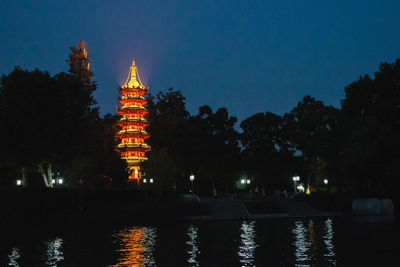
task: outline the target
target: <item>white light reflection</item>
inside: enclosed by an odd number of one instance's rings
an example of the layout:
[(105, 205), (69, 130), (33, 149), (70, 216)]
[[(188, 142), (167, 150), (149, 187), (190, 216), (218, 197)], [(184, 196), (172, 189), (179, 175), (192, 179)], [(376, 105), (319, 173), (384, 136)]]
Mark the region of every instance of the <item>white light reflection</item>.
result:
[(240, 245), (238, 254), (241, 262), (242, 266), (255, 266), (254, 263), (254, 253), (255, 249), (257, 246), (255, 242), (255, 235), (256, 237), (255, 228), (255, 222), (253, 221), (251, 222), (243, 222), (241, 228), (242, 231), (241, 236), (241, 245)]
[(333, 237), (334, 233), (332, 224), (333, 224), (331, 219), (328, 218), (325, 222), (325, 234), (323, 237), (326, 247), (327, 251), (328, 252), (323, 255), (326, 257), (327, 257), (328, 261), (332, 263), (332, 266), (336, 266), (335, 254), (334, 252)]
[(189, 240), (185, 243), (190, 246), (188, 251), (189, 257), (188, 261), (189, 265), (190, 266), (200, 266), (198, 260), (197, 262), (197, 258), (200, 253), (198, 246), (198, 240), (197, 242), (198, 234), (198, 229), (196, 226), (190, 225), (188, 228), (187, 234), (189, 238)]
[(144, 242), (143, 242), (146, 249), (143, 253), (145, 259), (144, 260), (145, 266), (156, 266), (156, 264), (154, 256), (154, 252), (157, 236), (156, 228), (149, 227), (145, 227), (143, 230)]
[(20, 266), (18, 262), (18, 261), (21, 257), (19, 253), (19, 249), (15, 247), (14, 248), (13, 247), (10, 255), (8, 255), (9, 261), (8, 266)]
[(295, 240), (293, 243), (296, 249), (295, 255), (296, 257), (296, 262), (295, 266), (311, 266), (307, 264), (304, 264), (305, 261), (309, 261), (310, 259), (308, 252), (310, 248), (310, 245), (306, 238), (307, 230), (304, 226), (303, 222), (297, 220), (294, 224), (294, 229), (293, 227), (292, 233), (294, 234)]
[(50, 266), (57, 266), (57, 263), (61, 262), (64, 258), (63, 251), (62, 253), (62, 248), (63, 240), (60, 238), (56, 238), (56, 239), (46, 242), (47, 248), (47, 259), (46, 264)]

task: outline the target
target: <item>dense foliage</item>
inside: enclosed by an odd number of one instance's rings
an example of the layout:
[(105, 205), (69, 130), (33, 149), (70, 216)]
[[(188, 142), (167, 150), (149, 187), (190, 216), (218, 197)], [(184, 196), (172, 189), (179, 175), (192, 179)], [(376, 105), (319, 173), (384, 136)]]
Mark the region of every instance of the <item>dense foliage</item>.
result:
[(371, 196), (396, 198), (395, 185), (399, 183), (400, 147), (395, 138), (399, 136), (400, 118), (400, 59), (393, 64), (382, 63), (374, 79), (365, 76), (345, 88), (345, 96), (340, 109), (326, 105), (310, 96), (306, 96), (289, 112), (281, 116), (269, 112), (254, 114), (240, 123), (241, 132), (237, 131), (236, 118), (230, 116), (225, 108), (218, 109), (214, 114), (209, 106), (200, 107), (197, 115), (189, 115), (185, 108), (185, 98), (179, 91), (169, 90), (154, 97), (150, 96), (150, 128), (152, 151), (146, 164), (147, 176), (159, 177), (164, 188), (170, 188), (179, 183), (187, 191), (189, 187), (188, 177), (192, 173), (196, 174), (196, 185), (200, 192), (211, 195), (215, 188), (220, 193), (234, 191), (233, 184), (243, 177), (252, 181), (252, 187), (270, 193), (274, 190), (293, 190), (292, 179), (293, 175), (299, 175), (304, 186), (311, 191), (325, 190), (324, 179), (328, 179), (331, 190), (350, 193), (354, 196)]
[[(306, 188), (312, 191), (324, 187), (322, 180), (328, 178), (330, 189), (344, 192), (349, 192), (355, 196), (384, 196), (395, 198), (400, 175), (400, 144), (396, 139), (400, 134), (400, 59), (393, 64), (382, 63), (374, 77), (363, 76), (345, 88), (345, 97), (339, 110), (309, 96), (305, 96), (291, 111), (281, 116), (270, 112), (254, 114), (237, 125), (237, 119), (231, 116), (226, 108), (220, 108), (214, 111), (207, 105), (200, 107), (197, 114), (190, 114), (186, 109), (185, 98), (180, 91), (171, 89), (148, 97), (148, 113), (151, 151), (148, 155), (149, 160), (143, 164), (145, 176), (153, 178), (156, 182), (153, 188), (160, 193), (174, 191), (187, 192), (190, 187), (189, 175), (195, 174), (194, 190), (199, 194), (208, 195), (238, 192), (235, 183), (244, 177), (251, 180), (251, 188), (270, 194), (275, 190), (293, 190), (292, 177), (297, 174)], [(72, 49), (68, 59), (69, 71), (53, 75), (38, 70), (28, 71), (16, 67), (13, 72), (1, 78), (0, 97), (0, 130), (2, 134), (0, 141), (0, 183), (4, 185), (14, 183), (16, 177), (29, 178), (27, 184), (44, 184), (51, 187), (52, 173), (60, 173), (72, 185), (77, 185), (81, 180), (90, 184), (106, 184), (123, 185), (127, 177), (126, 166), (114, 149), (116, 145), (115, 135), (118, 116), (108, 114), (101, 119), (93, 94), (97, 86), (88, 67), (91, 61), (87, 56), (86, 44), (82, 42)]]
[(8, 75), (3, 75), (1, 79), (0, 96), (0, 130), (2, 134), (0, 141), (0, 159), (1, 185), (15, 183), (15, 178), (22, 178), (24, 185), (39, 185), (43, 183), (48, 187), (53, 187), (52, 180), (61, 177), (69, 184), (75, 186), (78, 182), (93, 183), (97, 180), (109, 180), (111, 175), (119, 172), (117, 180), (121, 180), (124, 175), (124, 166), (114, 149), (113, 137), (115, 133), (115, 118), (108, 115), (100, 119), (93, 94), (97, 87), (92, 78), (93, 74), (88, 68), (89, 60), (86, 53), (86, 43), (80, 42), (76, 47), (72, 47), (68, 62), (71, 70), (67, 73), (63, 72), (52, 76), (48, 73), (37, 70), (31, 71), (22, 70), (17, 67)]

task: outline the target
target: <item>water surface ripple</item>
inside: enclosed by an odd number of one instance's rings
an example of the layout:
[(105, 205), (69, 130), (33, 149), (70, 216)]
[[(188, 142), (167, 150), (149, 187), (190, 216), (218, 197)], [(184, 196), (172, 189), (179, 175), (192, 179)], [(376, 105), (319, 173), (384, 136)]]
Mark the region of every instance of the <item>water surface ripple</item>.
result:
[(396, 266), (399, 230), (395, 222), (376, 219), (349, 218), (308, 218), (292, 220), (248, 221), (186, 223), (171, 225), (162, 225), (157, 227), (145, 226), (115, 227), (91, 227), (48, 230), (4, 231), (0, 234), (0, 266), (194, 266), (241, 266), (245, 267), (254, 266)]

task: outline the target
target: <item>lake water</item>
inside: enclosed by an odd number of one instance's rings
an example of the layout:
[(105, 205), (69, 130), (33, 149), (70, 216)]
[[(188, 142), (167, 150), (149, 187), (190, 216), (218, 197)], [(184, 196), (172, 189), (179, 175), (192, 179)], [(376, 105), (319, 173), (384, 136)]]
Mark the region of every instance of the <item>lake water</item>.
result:
[(399, 231), (394, 221), (384, 221), (380, 219), (354, 218), (337, 218), (289, 219), (284, 220), (183, 223), (173, 225), (151, 226), (100, 227), (96, 225), (76, 228), (59, 229), (55, 228), (30, 231), (25, 230), (2, 233), (0, 241), (0, 266), (400, 266), (399, 249)]

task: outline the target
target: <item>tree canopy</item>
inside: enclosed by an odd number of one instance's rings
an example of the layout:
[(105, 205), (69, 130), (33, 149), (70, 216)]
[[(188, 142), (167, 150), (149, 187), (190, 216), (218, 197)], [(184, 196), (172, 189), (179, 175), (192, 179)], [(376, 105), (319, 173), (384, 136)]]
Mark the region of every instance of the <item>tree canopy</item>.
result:
[[(156, 179), (159, 192), (175, 190), (185, 192), (189, 187), (189, 175), (194, 174), (196, 178), (194, 184), (197, 192), (207, 195), (224, 192), (233, 192), (235, 183), (242, 174), (252, 178), (254, 188), (264, 187), (268, 193), (275, 189), (292, 188), (292, 175), (299, 175), (309, 190), (320, 187), (323, 179), (329, 178), (330, 184), (338, 191), (347, 191), (355, 195), (389, 196), (395, 199), (400, 173), (400, 146), (397, 138), (400, 134), (400, 58), (393, 63), (382, 63), (373, 77), (366, 75), (344, 88), (345, 95), (340, 108), (329, 106), (310, 96), (304, 96), (293, 109), (282, 115), (266, 112), (254, 114), (240, 123), (240, 131), (235, 117), (224, 107), (214, 110), (208, 105), (201, 106), (196, 114), (190, 114), (186, 108), (186, 100), (182, 92), (172, 89), (149, 96), (147, 104), (151, 151), (148, 155), (149, 160), (142, 165), (146, 176)], [(92, 61), (89, 57), (86, 43), (82, 41), (72, 48), (67, 60), (69, 70), (52, 76), (48, 72), (37, 70), (29, 71), (16, 67), (10, 74), (2, 76), (0, 82), (0, 130), (3, 136), (0, 140), (0, 161), (1, 185), (17, 177), (27, 178), (31, 173), (40, 173), (46, 186), (51, 187), (54, 173), (61, 173), (72, 186), (82, 182), (124, 185), (127, 179), (126, 164), (115, 151), (118, 115), (108, 114), (101, 118), (93, 94), (97, 88), (93, 73), (89, 68)]]
[(0, 131), (4, 134), (0, 141), (1, 148), (0, 156), (3, 169), (12, 169), (16, 170), (12, 176), (25, 177), (25, 171), (32, 172), (38, 171), (42, 175), (44, 184), (49, 187), (53, 186), (52, 181), (56, 172), (68, 177), (68, 182), (76, 185), (78, 181), (88, 179), (94, 173), (101, 150), (98, 145), (102, 137), (98, 133), (104, 120), (100, 119), (93, 94), (97, 87), (95, 82), (91, 80), (93, 73), (87, 68), (90, 60), (87, 56), (86, 45), (81, 41), (76, 47), (72, 47), (68, 62), (70, 66), (70, 73), (63, 72), (52, 76), (47, 72), (37, 70), (31, 71), (23, 70), (17, 67), (9, 74), (1, 76), (0, 97)]

